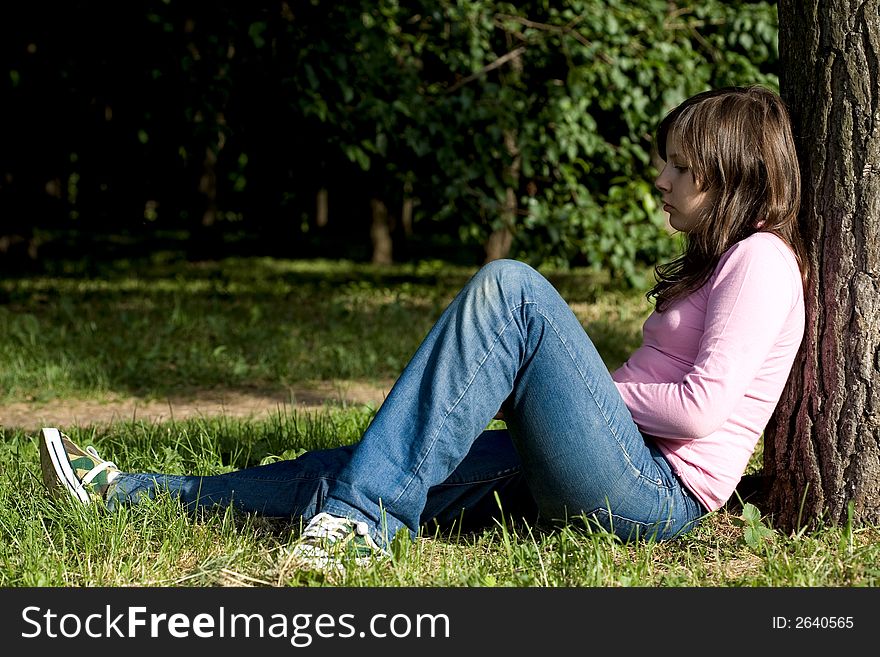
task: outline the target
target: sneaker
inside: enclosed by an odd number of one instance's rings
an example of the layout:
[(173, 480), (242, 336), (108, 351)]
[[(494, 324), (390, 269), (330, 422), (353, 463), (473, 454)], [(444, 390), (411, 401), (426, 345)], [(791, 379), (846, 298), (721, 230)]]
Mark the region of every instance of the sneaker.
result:
[(45, 486), (54, 497), (62, 496), (65, 490), (75, 499), (85, 505), (104, 499), (109, 483), (120, 472), (115, 464), (100, 457), (94, 447), (90, 446), (83, 450), (70, 440), (70, 438), (55, 428), (43, 428), (39, 444), (43, 479)]
[(310, 520), (303, 531), (298, 542), (291, 551), (291, 557), (303, 567), (319, 570), (333, 570), (344, 572), (346, 562), (352, 562), (360, 566), (391, 556), (370, 538), (368, 524), (330, 515), (326, 513), (319, 513)]

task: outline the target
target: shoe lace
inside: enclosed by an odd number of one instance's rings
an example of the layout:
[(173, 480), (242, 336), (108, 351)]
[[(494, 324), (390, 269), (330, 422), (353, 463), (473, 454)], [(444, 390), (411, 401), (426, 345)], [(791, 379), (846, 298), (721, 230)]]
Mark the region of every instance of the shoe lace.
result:
[(81, 483), (85, 485), (89, 484), (96, 476), (105, 470), (110, 469), (119, 469), (113, 462), (102, 459), (95, 448), (91, 445), (86, 447), (85, 451), (97, 461), (97, 464), (83, 476)]
[(342, 539), (353, 530), (358, 535), (367, 537), (369, 530), (365, 522), (357, 522), (344, 518), (337, 517), (326, 513), (320, 513), (312, 519), (302, 532), (302, 539), (325, 540), (331, 544)]

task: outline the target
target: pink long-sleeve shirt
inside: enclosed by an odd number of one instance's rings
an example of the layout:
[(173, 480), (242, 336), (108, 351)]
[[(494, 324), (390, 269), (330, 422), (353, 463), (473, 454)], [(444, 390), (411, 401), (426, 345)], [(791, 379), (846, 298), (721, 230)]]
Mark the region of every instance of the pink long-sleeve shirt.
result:
[(733, 493), (782, 392), (803, 336), (805, 320), (802, 282), (794, 254), (782, 240), (772, 234), (758, 232), (732, 246), (722, 256), (711, 278), (698, 290), (670, 305), (663, 313), (652, 312), (643, 327), (643, 344), (612, 376), (625, 403), (642, 433), (653, 438), (680, 480), (709, 511), (719, 509)]

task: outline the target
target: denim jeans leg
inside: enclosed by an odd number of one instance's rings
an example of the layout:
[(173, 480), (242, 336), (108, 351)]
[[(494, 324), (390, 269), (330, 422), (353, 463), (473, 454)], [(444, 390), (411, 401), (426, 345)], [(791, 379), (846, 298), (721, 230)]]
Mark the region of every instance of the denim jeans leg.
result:
[(107, 505), (111, 509), (118, 505), (137, 503), (146, 498), (154, 498), (158, 495), (167, 494), (177, 498), (188, 510), (234, 507), (242, 512), (259, 514), (270, 517), (310, 518), (321, 511), (327, 490), (335, 475), (349, 460), (353, 446), (346, 446), (309, 452), (295, 459), (250, 467), (219, 475), (201, 476), (148, 473), (121, 473), (108, 491)]
[[(166, 494), (174, 497), (190, 511), (223, 509), (231, 506), (242, 512), (307, 521), (322, 510), (329, 486), (350, 458), (354, 445), (309, 452), (295, 459), (250, 467), (218, 475), (202, 476), (149, 473), (120, 473), (108, 493), (107, 505), (110, 509)], [(536, 508), (524, 481), (518, 455), (506, 430), (485, 431), (477, 440), (466, 457), (445, 481), (430, 489), (421, 523), (445, 529), (455, 525), (459, 528), (472, 529), (489, 523), (498, 513), (496, 492), (506, 512), (529, 518), (536, 516)]]
[(523, 473), (521, 461), (507, 429), (485, 430), (475, 441), (465, 458), (445, 481), (428, 489), (426, 504), (422, 512), (421, 525), (427, 531), (472, 531), (490, 525), (502, 515), (517, 521), (523, 520), (534, 522), (538, 516), (537, 506), (529, 489)]
[(662, 519), (664, 531), (674, 532), (678, 524), (692, 520), (693, 509), (679, 510), (681, 492), (676, 479), (663, 478), (662, 467), (634, 423), (597, 351), (572, 311), (546, 279), (525, 264), (512, 261), (496, 261), (482, 268), (465, 286), (435, 324), (396, 383), (343, 470), (328, 491), (325, 510), (372, 524), (376, 540), (386, 542), (403, 528), (415, 534), (431, 488), (447, 479), (506, 399), (506, 419), (530, 490), (543, 517), (558, 519), (584, 514), (601, 517), (604, 510), (651, 529)]

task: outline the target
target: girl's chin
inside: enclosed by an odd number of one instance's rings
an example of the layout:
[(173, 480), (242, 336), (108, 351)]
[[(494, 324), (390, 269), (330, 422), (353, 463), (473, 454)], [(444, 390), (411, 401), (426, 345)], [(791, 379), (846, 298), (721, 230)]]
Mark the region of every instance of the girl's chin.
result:
[(670, 216), (669, 223), (670, 226), (677, 231), (684, 232), (688, 232), (690, 229), (690, 225), (686, 222), (682, 222), (679, 218)]

